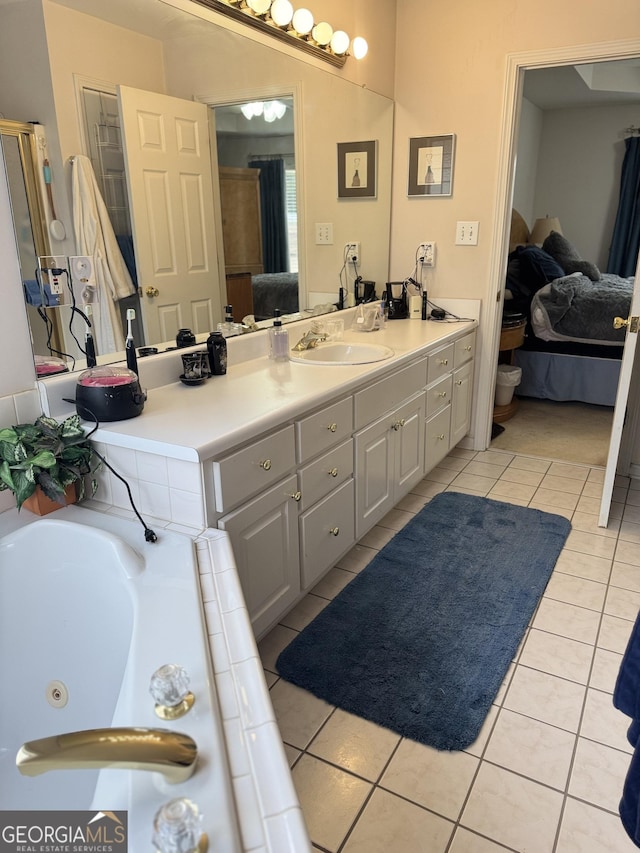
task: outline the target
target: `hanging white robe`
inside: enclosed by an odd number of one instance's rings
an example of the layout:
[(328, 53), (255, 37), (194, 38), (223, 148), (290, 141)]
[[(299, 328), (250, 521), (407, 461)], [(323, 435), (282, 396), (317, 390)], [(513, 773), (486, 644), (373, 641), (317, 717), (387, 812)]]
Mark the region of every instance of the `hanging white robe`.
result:
[(99, 354), (124, 350), (125, 341), (121, 317), (116, 301), (136, 292), (116, 239), (107, 209), (101, 194), (90, 159), (83, 155), (75, 155), (72, 159), (72, 190), (74, 234), (77, 254), (92, 259), (98, 296), (98, 304), (93, 306), (94, 326), (92, 330)]

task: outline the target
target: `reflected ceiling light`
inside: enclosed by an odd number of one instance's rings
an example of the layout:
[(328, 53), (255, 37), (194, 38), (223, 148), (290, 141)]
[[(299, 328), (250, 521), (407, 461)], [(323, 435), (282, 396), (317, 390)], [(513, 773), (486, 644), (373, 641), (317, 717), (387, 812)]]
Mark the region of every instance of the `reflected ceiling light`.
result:
[(295, 11), (293, 15), (292, 22), (293, 28), (298, 35), (308, 35), (312, 30), (314, 23), (312, 12), (304, 8), (302, 8)]
[(267, 102), (264, 105), (263, 115), (266, 122), (272, 122), (283, 117), (286, 111), (286, 106), (282, 102), (276, 100)]
[(334, 32), (330, 42), (330, 45), (335, 54), (340, 55), (346, 54), (349, 47), (350, 41), (349, 37), (346, 32), (339, 30)]
[(286, 106), (282, 101), (274, 100), (275, 101), (265, 102), (260, 101), (243, 104), (240, 107), (242, 113), (246, 119), (250, 120), (254, 117), (263, 116), (266, 122), (272, 122), (283, 117), (286, 111)]
[(289, 0), (274, 0), (271, 6), (271, 18), (276, 25), (280, 27), (286, 27), (291, 23), (293, 16), (293, 7)]
[(263, 114), (264, 104), (260, 101), (252, 102), (241, 105), (241, 110), (246, 119), (251, 119), (255, 116), (259, 116)]
[(330, 44), (331, 39), (333, 35), (333, 28), (326, 22), (320, 22), (313, 27), (312, 36), (317, 44), (324, 47)]
[(332, 27), (324, 21), (314, 25), (312, 13), (303, 7), (295, 12), (290, 0), (223, 0), (190, 0), (195, 3), (238, 22), (242, 22), (293, 46), (297, 47), (311, 55), (321, 58), (339, 68), (345, 64), (351, 42), (351, 51), (356, 58), (362, 58), (367, 52), (367, 42), (361, 37), (354, 38), (353, 44), (346, 32), (339, 30), (334, 32)]
[(357, 37), (353, 39), (351, 46), (352, 52), (355, 58), (359, 60), (365, 57), (368, 51), (368, 43), (363, 37)]

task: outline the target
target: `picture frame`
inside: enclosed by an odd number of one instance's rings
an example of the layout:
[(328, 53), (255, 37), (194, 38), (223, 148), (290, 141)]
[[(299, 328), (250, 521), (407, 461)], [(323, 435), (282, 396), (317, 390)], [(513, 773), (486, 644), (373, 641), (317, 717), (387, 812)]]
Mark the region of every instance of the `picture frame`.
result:
[(338, 175), (338, 199), (359, 198), (375, 199), (377, 195), (376, 179), (377, 175), (377, 139), (368, 141), (337, 143)]
[(417, 196), (423, 197), (436, 196), (452, 196), (455, 142), (455, 133), (443, 135), (409, 138), (408, 197)]

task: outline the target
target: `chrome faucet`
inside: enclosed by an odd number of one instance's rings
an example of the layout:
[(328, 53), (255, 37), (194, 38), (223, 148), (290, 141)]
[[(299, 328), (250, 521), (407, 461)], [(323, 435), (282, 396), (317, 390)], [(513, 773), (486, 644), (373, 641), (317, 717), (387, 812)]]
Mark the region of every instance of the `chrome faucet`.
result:
[(293, 351), (301, 351), (317, 347), (319, 343), (326, 340), (326, 334), (319, 334), (309, 329), (303, 336), (292, 348)]
[(187, 735), (166, 729), (144, 728), (103, 728), (61, 734), (24, 743), (16, 755), (16, 765), (21, 775), (36, 776), (51, 770), (117, 768), (161, 772), (171, 784), (186, 781), (194, 772), (197, 759), (197, 744)]

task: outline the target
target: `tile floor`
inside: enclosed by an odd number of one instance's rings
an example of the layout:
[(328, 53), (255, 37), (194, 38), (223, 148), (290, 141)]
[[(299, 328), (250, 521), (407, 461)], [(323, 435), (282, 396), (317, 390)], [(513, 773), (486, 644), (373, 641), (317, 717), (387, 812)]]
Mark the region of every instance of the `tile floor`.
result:
[[(350, 853), (498, 853), (505, 850), (544, 853), (627, 853), (636, 849), (623, 830), (616, 810), (632, 749), (625, 738), (628, 719), (612, 706), (612, 692), (620, 661), (640, 605), (640, 481), (618, 478), (609, 528), (596, 527), (603, 470), (491, 450), (481, 453), (456, 449), (402, 500), (259, 644), (272, 699), (314, 850)], [(572, 520), (572, 530), (529, 628), (477, 741), (465, 752), (441, 752), (409, 741), (331, 706), (279, 678), (275, 672), (276, 655), (429, 499), (444, 489), (463, 491), (559, 513)]]

